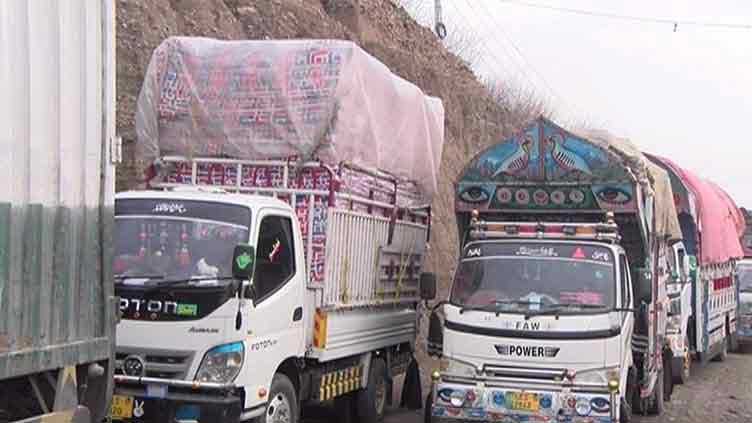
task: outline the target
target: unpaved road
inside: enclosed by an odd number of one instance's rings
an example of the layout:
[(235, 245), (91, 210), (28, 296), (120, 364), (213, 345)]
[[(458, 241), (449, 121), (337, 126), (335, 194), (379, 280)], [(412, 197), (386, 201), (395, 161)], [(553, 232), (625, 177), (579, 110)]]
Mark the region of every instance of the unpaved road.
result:
[[(712, 362), (703, 367), (695, 363), (690, 384), (676, 387), (671, 401), (667, 405), (666, 413), (660, 417), (635, 416), (634, 422), (642, 423), (752, 423), (752, 351), (748, 349), (744, 354), (730, 354), (724, 363)], [(415, 412), (405, 411), (393, 411), (385, 418), (385, 423), (423, 423), (422, 411)], [(306, 418), (305, 423), (337, 423), (336, 419), (326, 410), (315, 410), (316, 418)]]

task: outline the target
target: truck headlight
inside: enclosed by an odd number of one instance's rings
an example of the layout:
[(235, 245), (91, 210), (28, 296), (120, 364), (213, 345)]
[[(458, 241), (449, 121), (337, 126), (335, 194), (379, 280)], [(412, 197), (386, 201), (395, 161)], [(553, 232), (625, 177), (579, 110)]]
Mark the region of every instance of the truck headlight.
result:
[(474, 365), (453, 359), (449, 359), (447, 364), (445, 368), (443, 369), (448, 375), (452, 375), (466, 377), (473, 377), (477, 375), (477, 369)]
[(608, 385), (609, 381), (614, 380), (619, 380), (618, 368), (607, 368), (605, 369), (589, 370), (577, 372), (573, 382), (578, 383), (604, 385)]
[(242, 341), (218, 346), (213, 348), (206, 353), (200, 365), (196, 375), (195, 380), (200, 382), (219, 383), (227, 383), (231, 382), (236, 378), (242, 367), (244, 359), (244, 346)]

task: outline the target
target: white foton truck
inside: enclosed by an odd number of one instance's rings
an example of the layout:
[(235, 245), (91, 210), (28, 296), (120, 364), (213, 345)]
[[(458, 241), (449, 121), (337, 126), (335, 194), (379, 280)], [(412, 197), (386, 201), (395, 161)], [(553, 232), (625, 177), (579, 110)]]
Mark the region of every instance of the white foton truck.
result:
[(138, 158), (151, 165), (149, 189), (122, 193), (116, 197), (116, 246), (113, 266), (122, 317), (117, 336), (117, 371), (112, 413), (115, 420), (161, 422), (298, 422), (303, 404), (335, 400), (338, 410), (365, 423), (379, 421), (392, 397), (393, 376), (405, 372), (412, 360), (422, 285), (428, 298), (435, 289), (434, 277), (422, 271), (430, 224), (430, 200), (435, 184), (443, 137), (441, 103), (390, 73), (384, 66), (348, 41), (253, 41), (231, 42), (190, 38), (170, 38), (156, 49), (138, 104)]
[(684, 383), (689, 379), (693, 354), (703, 363), (714, 358), (724, 361), (729, 350), (734, 349), (737, 343), (738, 282), (735, 274), (737, 261), (745, 255), (740, 240), (744, 230), (744, 216), (726, 193), (711, 182), (703, 179), (666, 158), (650, 155), (646, 155), (652, 162), (666, 170), (670, 177), (683, 239), (683, 243), (677, 243), (674, 248), (674, 258), (670, 261), (668, 289), (671, 302), (667, 328), (667, 334), (674, 353), (673, 377), (676, 383)]
[(462, 249), (448, 301), (437, 304), (429, 322), (429, 352), (443, 357), (445, 366), (432, 374), (432, 387), (427, 399), (426, 419), (432, 422), (474, 421), (503, 422), (555, 421), (578, 422), (630, 422), (633, 411), (660, 414), (671, 392), (671, 351), (665, 337), (667, 304), (666, 281), (670, 245), (681, 237), (667, 174), (649, 163), (630, 142), (594, 132), (584, 136), (566, 131), (545, 118), (537, 119), (522, 133), (493, 146), (476, 156), (460, 175), (457, 185), (456, 209)]

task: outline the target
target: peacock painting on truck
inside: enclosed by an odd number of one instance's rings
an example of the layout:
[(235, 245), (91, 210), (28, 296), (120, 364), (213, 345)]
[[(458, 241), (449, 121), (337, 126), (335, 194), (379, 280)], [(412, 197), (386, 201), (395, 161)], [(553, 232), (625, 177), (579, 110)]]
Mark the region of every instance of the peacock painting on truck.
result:
[(482, 152), (471, 161), (458, 182), (457, 191), (458, 200), (469, 209), (540, 209), (633, 211), (637, 206), (634, 189), (629, 177), (620, 166), (614, 164), (622, 160), (605, 147), (568, 131), (541, 116), (520, 133)]

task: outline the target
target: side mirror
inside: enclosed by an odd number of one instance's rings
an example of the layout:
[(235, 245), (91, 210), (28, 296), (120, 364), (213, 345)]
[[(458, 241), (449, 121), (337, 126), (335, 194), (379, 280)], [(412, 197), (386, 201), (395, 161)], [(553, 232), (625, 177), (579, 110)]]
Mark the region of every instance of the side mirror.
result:
[(696, 270), (697, 266), (697, 257), (693, 255), (691, 255), (686, 257), (688, 271), (692, 271)]
[(255, 265), (255, 251), (254, 247), (246, 244), (238, 244), (234, 250), (232, 262), (232, 274), (235, 279), (241, 280), (250, 280), (253, 276)]
[(433, 273), (425, 272), (420, 275), (420, 298), (427, 301), (436, 299), (437, 284), (436, 275)]
[(635, 288), (636, 290), (636, 299), (640, 302), (651, 303), (653, 295), (652, 274), (648, 269), (643, 268), (639, 268), (637, 272), (637, 284)]
[(427, 337), (427, 351), (429, 356), (436, 357), (441, 357), (443, 354), (443, 323), (436, 310), (434, 309), (431, 314), (429, 320), (429, 325)]

